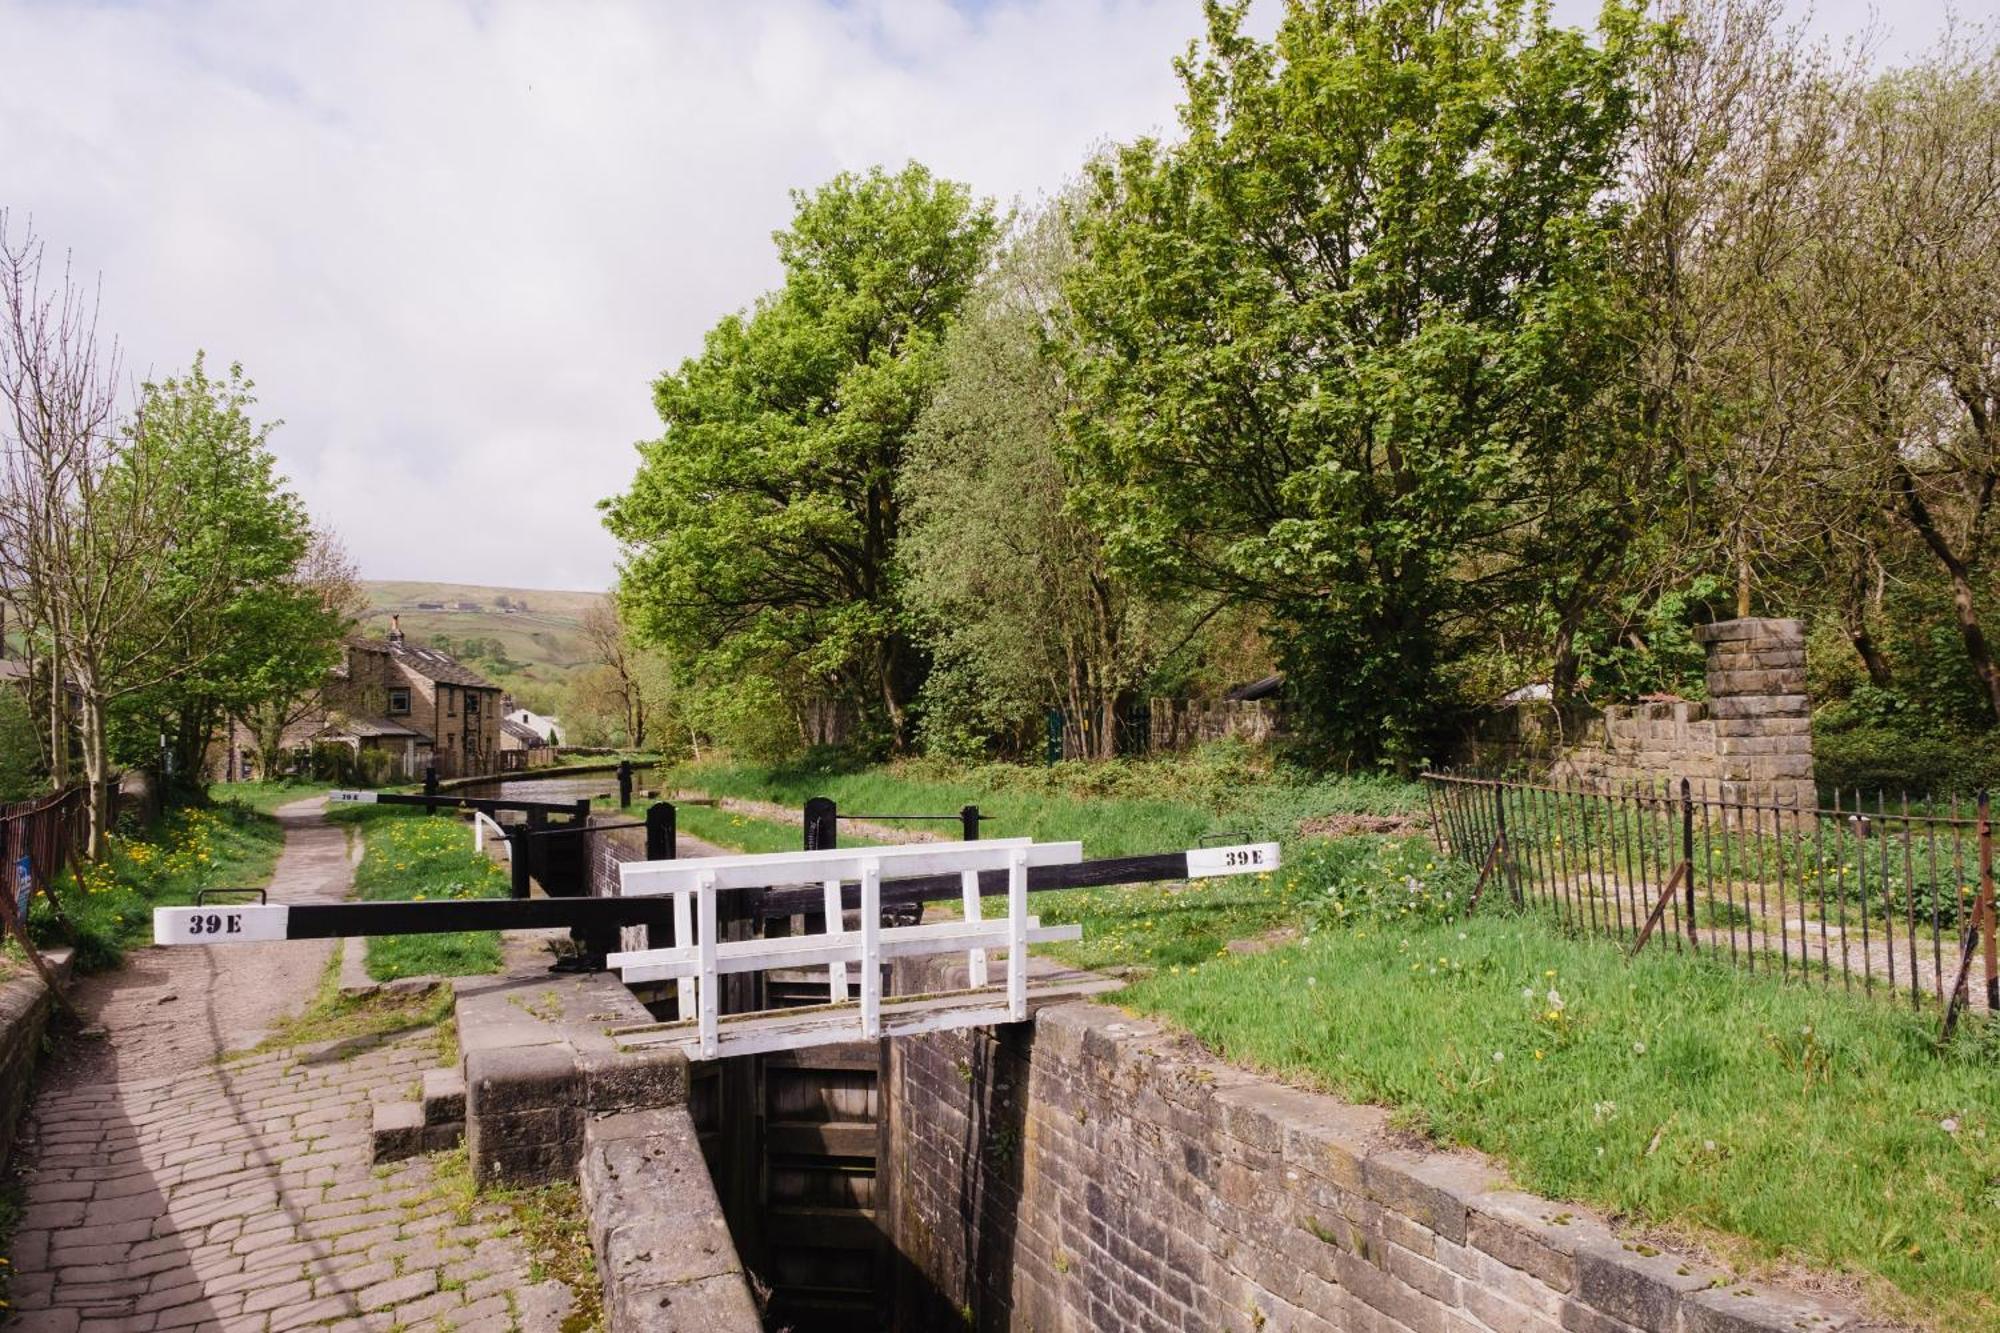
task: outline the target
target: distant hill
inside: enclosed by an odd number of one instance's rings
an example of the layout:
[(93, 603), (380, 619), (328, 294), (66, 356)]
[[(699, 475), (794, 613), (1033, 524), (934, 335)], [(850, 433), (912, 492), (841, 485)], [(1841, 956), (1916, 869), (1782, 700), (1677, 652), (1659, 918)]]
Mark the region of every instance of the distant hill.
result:
[[(605, 600), (605, 594), (411, 581), (362, 581), (368, 607), (360, 619), (360, 633), (376, 636), (387, 635), (391, 615), (397, 615), (409, 641), (431, 646), (439, 635), (452, 641), (448, 650), (497, 683), (530, 697), (542, 697), (537, 685), (563, 691), (575, 669), (590, 662), (590, 654), (579, 627), (586, 610)], [(464, 651), (469, 640), (474, 642), (478, 651)]]

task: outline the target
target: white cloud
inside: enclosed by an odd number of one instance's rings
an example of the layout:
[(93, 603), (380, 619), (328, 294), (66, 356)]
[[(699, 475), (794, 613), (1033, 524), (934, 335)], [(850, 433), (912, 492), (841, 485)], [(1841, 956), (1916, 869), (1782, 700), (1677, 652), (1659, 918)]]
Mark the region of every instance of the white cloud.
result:
[[(872, 0), (724, 3), (238, 3), (72, 4), (0, 0), (0, 201), (104, 280), (104, 326), (121, 337), (134, 376), (180, 368), (197, 348), (247, 364), (269, 415), (285, 418), (277, 451), (317, 516), (341, 533), (367, 575), (547, 586), (603, 586), (616, 553), (593, 508), (630, 479), (633, 442), (656, 433), (649, 382), (698, 347), (703, 331), (777, 281), (768, 234), (789, 217), (788, 191), (846, 169), (915, 158), (1004, 202), (1057, 188), (1095, 143), (1171, 127), (1177, 89), (1170, 61), (1201, 26), (1197, 0)], [(1588, 20), (1587, 0), (1562, 0), (1562, 17)]]

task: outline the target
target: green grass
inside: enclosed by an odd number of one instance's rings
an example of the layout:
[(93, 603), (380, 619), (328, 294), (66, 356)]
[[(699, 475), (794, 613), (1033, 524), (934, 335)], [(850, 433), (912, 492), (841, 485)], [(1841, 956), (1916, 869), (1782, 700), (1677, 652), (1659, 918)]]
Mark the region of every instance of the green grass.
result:
[[(1249, 839), (1292, 841), (1305, 819), (1332, 813), (1408, 815), (1425, 808), (1421, 787), (1375, 775), (1311, 779), (1272, 772), (1241, 746), (1219, 745), (1185, 757), (1036, 766), (997, 764), (966, 766), (926, 760), (848, 771), (804, 767), (772, 768), (727, 764), (684, 765), (666, 772), (664, 783), (718, 795), (773, 801), (797, 807), (814, 795), (830, 796), (844, 812), (873, 815), (953, 813), (971, 803), (995, 818), (982, 826), (983, 836), (1030, 836), (1042, 840), (1080, 840), (1091, 858), (1176, 850), (1195, 845), (1205, 834), (1240, 833)], [(935, 831), (952, 826), (925, 821), (907, 827)]]
[(260, 813), (274, 813), (279, 806), (322, 794), (332, 789), (332, 784), (312, 781), (277, 780), (212, 784), (209, 790), (211, 800), (243, 805)]
[(434, 1187), (414, 1205), (433, 1199), (444, 1201), (461, 1227), (499, 1207), (507, 1210), (497, 1234), (518, 1237), (530, 1256), (528, 1282), (557, 1279), (570, 1289), (573, 1304), (560, 1325), (564, 1333), (587, 1333), (604, 1327), (602, 1289), (588, 1232), (588, 1222), (577, 1185), (566, 1181), (538, 1187), (505, 1189), (476, 1186), (465, 1146), (432, 1155)]
[[(510, 888), (508, 873), (473, 847), (470, 828), (456, 817), (431, 817), (411, 807), (367, 805), (346, 807), (329, 813), (329, 820), (359, 825), (366, 847), (355, 876), (355, 896), (367, 900), (437, 900), (506, 897)], [(419, 935), (374, 937), (368, 941), (367, 971), (380, 981), (418, 975), (454, 976), (493, 973), (502, 965), (501, 935), (493, 930)]]
[(1655, 951), (1628, 964), (1614, 944), (1564, 937), (1541, 917), (1482, 914), (1471, 921), (1360, 922), (1257, 955), (1228, 954), (1158, 969), (1123, 992), (1120, 1004), (1174, 1021), (1231, 1060), (1354, 1099), (1396, 1107), (1410, 1127), (1499, 1156), (1527, 1190), (1594, 1204), (1665, 1228), (1742, 1237), (1745, 1261), (1782, 1259), (1885, 1278), (1923, 1316), (1967, 1328), (2000, 1328), (2000, 1029), (1978, 1023), (1948, 1051), (1934, 1050), (1935, 1015), (1748, 976), (1707, 960)]
[(314, 998), (300, 1014), (282, 1023), (256, 1047), (229, 1057), (240, 1058), (274, 1049), (332, 1041), (352, 1042), (355, 1054), (384, 1039), (428, 1028), (437, 1029), (441, 1051), (450, 1048), (452, 1057), (441, 1061), (449, 1065), (456, 1062), (453, 998), (449, 989), (439, 988), (430, 994), (398, 995), (381, 992), (370, 995), (352, 995), (342, 992), (339, 979), (344, 941), (338, 942), (324, 970)]
[[(799, 825), (700, 805), (680, 804), (676, 806), (677, 831), (730, 851), (748, 853), (798, 852), (803, 848), (802, 830)], [(876, 842), (842, 831), (841, 844), (849, 846), (873, 846)]]
[(200, 889), (262, 886), (268, 881), (282, 845), (283, 831), (271, 816), (236, 805), (176, 809), (149, 827), (111, 837), (107, 859), (97, 864), (71, 867), (56, 885), (57, 898), (75, 931), (73, 939), (40, 894), (30, 915), (30, 934), (40, 948), (74, 943), (77, 969), (90, 973), (117, 966), (126, 949), (151, 939), (151, 915), (153, 907), (187, 904)]

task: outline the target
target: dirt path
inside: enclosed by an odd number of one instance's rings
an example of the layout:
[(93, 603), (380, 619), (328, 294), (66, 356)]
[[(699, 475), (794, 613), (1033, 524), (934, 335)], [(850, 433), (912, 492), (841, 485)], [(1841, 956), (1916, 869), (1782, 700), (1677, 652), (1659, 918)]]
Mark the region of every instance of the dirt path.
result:
[[(961, 836), (955, 824), (946, 832), (909, 829), (843, 817), (841, 823), (842, 831), (883, 844), (896, 845), (951, 840)], [(709, 797), (704, 794), (683, 792), (674, 794), (674, 799), (712, 799), (717, 809), (780, 823), (803, 827), (803, 814), (800, 809), (772, 802), (734, 797)]]
[[(298, 1012), (312, 995), (333, 948), (332, 941), (241, 945), (223, 949), (147, 947), (130, 952), (122, 968), (80, 980), (71, 996), (89, 1031), (104, 1035), (74, 1037), (61, 1044), (40, 1078), (45, 1091), (174, 1074), (210, 1064), (222, 1053), (254, 1046), (282, 1019)], [(317, 797), (280, 807), (276, 813), (286, 837), (268, 895), (273, 902), (329, 901), (345, 898), (353, 881), (346, 828), (323, 822), (324, 799)]]
[[(1823, 921), (1811, 915), (1802, 923), (1796, 915), (1796, 899), (1783, 915), (1775, 910), (1778, 900), (1775, 886), (1765, 886), (1765, 899), (1753, 912), (1742, 884), (1726, 889), (1728, 904), (1745, 914), (1735, 927), (1703, 925), (1696, 927), (1700, 949), (1714, 957), (1727, 958), (1753, 970), (1791, 976), (1810, 975), (1816, 983), (1863, 993), (1908, 996), (1914, 961), (1917, 993), (1937, 1000), (1958, 971), (1959, 943), (1950, 927), (1934, 933), (1927, 922), (1873, 920), (1865, 931), (1856, 910), (1842, 926), (1837, 916)], [(1586, 880), (1579, 877), (1555, 883), (1555, 902), (1562, 915), (1595, 928), (1633, 934), (1658, 891), (1617, 881)], [(1649, 948), (1683, 948), (1686, 922), (1675, 913), (1661, 923)], [(1967, 998), (1971, 1010), (1986, 1009), (1983, 973), (1975, 959)]]

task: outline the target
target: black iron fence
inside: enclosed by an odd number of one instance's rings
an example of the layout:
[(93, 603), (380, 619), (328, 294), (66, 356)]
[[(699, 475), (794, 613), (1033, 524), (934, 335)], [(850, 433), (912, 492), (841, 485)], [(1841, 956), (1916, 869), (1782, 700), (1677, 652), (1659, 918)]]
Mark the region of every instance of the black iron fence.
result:
[(1813, 809), (1759, 802), (1694, 781), (1589, 788), (1428, 772), (1424, 776), (1440, 851), (1481, 871), (1475, 896), (1497, 893), (1550, 909), (1571, 928), (1623, 936), (1635, 952), (1648, 944), (1720, 955), (1746, 968), (1867, 992), (1906, 993), (1913, 1006), (1930, 999), (1945, 1008), (1947, 1033), (1963, 1006), (2000, 1011), (2000, 967), (1995, 966), (1992, 813), (1987, 796), (1922, 804), (1903, 797), (1840, 795)]
[(52, 887), (74, 853), (86, 818), (84, 789), (74, 787), (32, 800), (0, 805), (0, 934), (11, 935), (53, 992), (57, 987), (27, 932), (27, 917), (34, 895), (39, 891), (60, 918), (62, 909)]

